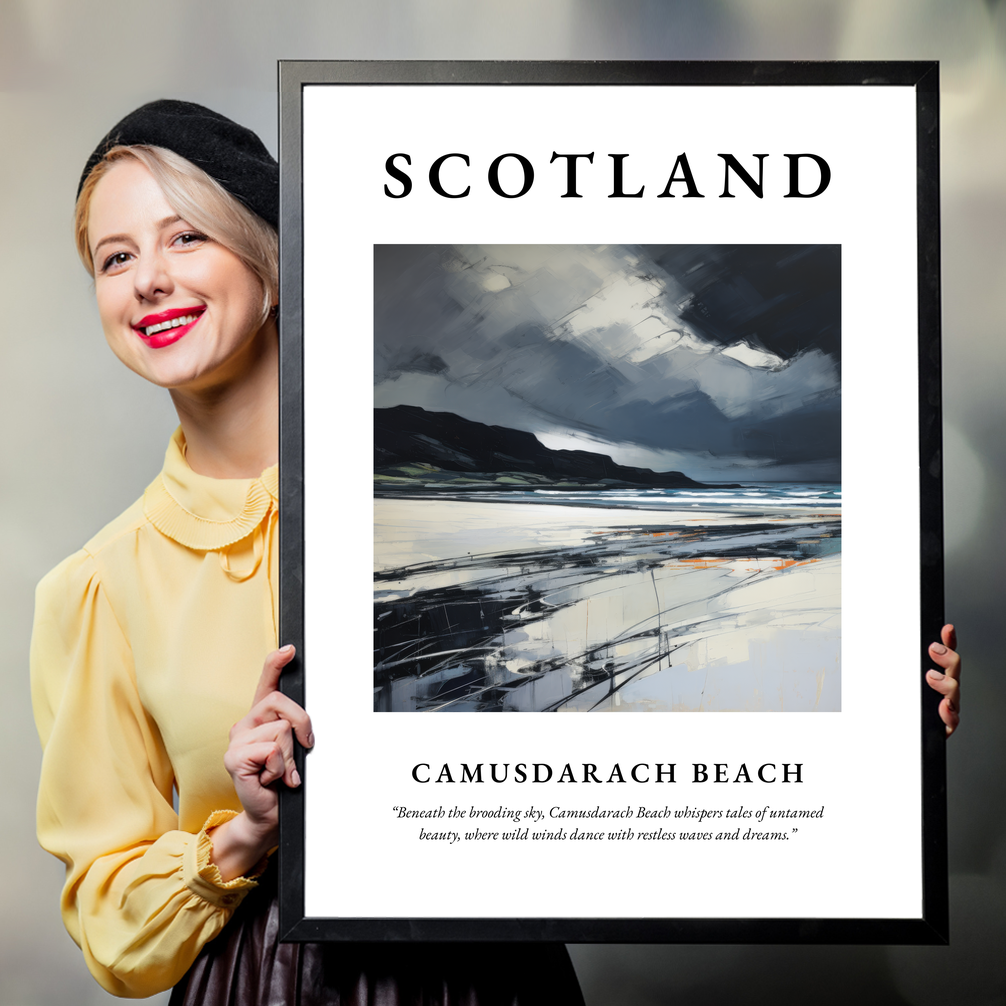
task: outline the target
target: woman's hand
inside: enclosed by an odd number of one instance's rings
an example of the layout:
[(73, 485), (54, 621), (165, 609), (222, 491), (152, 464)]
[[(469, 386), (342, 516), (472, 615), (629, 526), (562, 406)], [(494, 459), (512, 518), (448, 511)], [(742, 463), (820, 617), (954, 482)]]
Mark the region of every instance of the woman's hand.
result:
[(930, 669), (926, 676), (928, 685), (944, 696), (939, 705), (939, 714), (946, 727), (946, 736), (950, 736), (959, 725), (961, 658), (956, 651), (957, 641), (954, 625), (949, 624), (944, 626), (941, 632), (941, 643), (932, 643), (929, 648), (929, 655), (943, 670)]
[(293, 740), (294, 734), (304, 747), (313, 747), (314, 741), (310, 718), (303, 708), (278, 690), (278, 682), (283, 669), (296, 654), (293, 645), (269, 653), (249, 713), (232, 727), (224, 764), (230, 774), (243, 809), (242, 813), (209, 833), (213, 848), (211, 857), (225, 881), (244, 874), (254, 867), (278, 840), (278, 792), (273, 784), (280, 780), (293, 789), (302, 782), (295, 766)]

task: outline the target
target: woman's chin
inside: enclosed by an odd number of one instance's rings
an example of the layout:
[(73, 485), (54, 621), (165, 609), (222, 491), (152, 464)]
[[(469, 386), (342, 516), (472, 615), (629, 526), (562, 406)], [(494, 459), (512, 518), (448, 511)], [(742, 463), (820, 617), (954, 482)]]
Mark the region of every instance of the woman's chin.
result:
[(212, 384), (211, 372), (216, 368), (208, 366), (199, 362), (182, 358), (173, 359), (153, 360), (146, 359), (123, 361), (136, 374), (156, 386), (169, 390), (184, 390), (188, 388), (197, 388), (207, 383)]
[(195, 332), (163, 347), (108, 340), (113, 352), (129, 369), (152, 384), (171, 391), (218, 394), (222, 387), (240, 382), (269, 354), (262, 347), (268, 345), (275, 349), (275, 326), (268, 324), (231, 341), (209, 338), (194, 338)]

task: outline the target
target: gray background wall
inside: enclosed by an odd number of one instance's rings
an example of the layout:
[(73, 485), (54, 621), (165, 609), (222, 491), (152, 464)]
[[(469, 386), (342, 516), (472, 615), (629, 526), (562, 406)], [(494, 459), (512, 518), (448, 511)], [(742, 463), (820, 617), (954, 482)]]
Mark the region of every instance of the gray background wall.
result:
[[(86, 1004), (106, 1001), (62, 928), (56, 904), (62, 869), (35, 846), (32, 816), (40, 751), (30, 715), (26, 664), (34, 584), (42, 574), (134, 499), (157, 471), (174, 418), (166, 396), (128, 373), (105, 348), (88, 281), (73, 252), (70, 223), (77, 174), (96, 140), (125, 112), (146, 100), (170, 95), (204, 102), (253, 127), (276, 149), (275, 61), (279, 58), (440, 58), (941, 59), (943, 89), (942, 139), (948, 616), (959, 625), (967, 662), (963, 728), (950, 744), (949, 789), (953, 946), (946, 948), (575, 947), (573, 953), (589, 1004), (818, 1002), (986, 1004), (1006, 1002), (1006, 783), (1003, 730), (1006, 687), (997, 646), (1004, 581), (1000, 525), (1006, 440), (1002, 435), (1005, 343), (999, 334), (1006, 300), (1006, 5), (992, 0), (527, 0), (372, 0), (368, 3), (260, 0), (4, 0), (0, 6), (0, 285), (4, 315), (0, 325), (0, 532), (2, 539), (0, 679), (6, 712), (0, 733), (3, 827), (0, 831), (0, 1005)], [(853, 673), (883, 674), (863, 652), (844, 656)], [(862, 842), (870, 841), (870, 821), (863, 821)]]

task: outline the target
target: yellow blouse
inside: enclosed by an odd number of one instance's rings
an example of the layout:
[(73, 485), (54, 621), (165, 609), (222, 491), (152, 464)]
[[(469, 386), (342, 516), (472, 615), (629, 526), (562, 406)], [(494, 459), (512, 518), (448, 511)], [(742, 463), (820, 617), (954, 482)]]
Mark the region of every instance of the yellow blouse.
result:
[(39, 843), (67, 865), (61, 902), (64, 921), (98, 983), (117, 996), (143, 997), (171, 987), (183, 976), (204, 944), (217, 935), (255, 881), (243, 877), (225, 883), (209, 858), (211, 846), (205, 831), (241, 810), (223, 761), (230, 727), (248, 712), (265, 655), (276, 646), (278, 583), (278, 468), (272, 467), (255, 480), (218, 480), (194, 474), (184, 459), (184, 440), (179, 429), (170, 442), (163, 469), (138, 502), (45, 577), (38, 586), (31, 654), (32, 695), (36, 722), (44, 750), (37, 814)]

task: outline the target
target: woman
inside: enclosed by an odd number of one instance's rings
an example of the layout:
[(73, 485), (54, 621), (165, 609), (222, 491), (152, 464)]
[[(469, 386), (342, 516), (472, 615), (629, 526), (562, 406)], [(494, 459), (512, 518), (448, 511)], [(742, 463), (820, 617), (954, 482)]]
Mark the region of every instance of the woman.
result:
[(294, 738), (309, 748), (314, 742), (308, 714), (276, 689), (293, 649), (276, 647), (278, 394), (277, 269), (278, 166), (253, 133), (198, 105), (160, 100), (131, 113), (106, 136), (84, 168), (76, 210), (77, 249), (92, 276), (106, 341), (126, 367), (170, 392), (181, 423), (168, 447), (164, 468), (140, 500), (43, 579), (38, 590), (32, 649), (33, 704), (44, 751), (38, 810), (39, 841), (66, 864), (63, 918), (99, 984), (119, 996), (147, 996), (176, 985), (172, 1003), (339, 1003), (355, 1001), (579, 1004), (583, 1002), (565, 948), (551, 945), (510, 946), (505, 954), (486, 946), (279, 945), (270, 854), (277, 841), (277, 785), (300, 785), (293, 759)]

